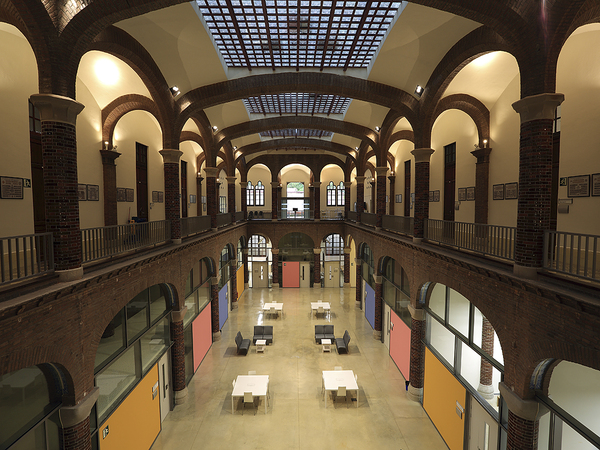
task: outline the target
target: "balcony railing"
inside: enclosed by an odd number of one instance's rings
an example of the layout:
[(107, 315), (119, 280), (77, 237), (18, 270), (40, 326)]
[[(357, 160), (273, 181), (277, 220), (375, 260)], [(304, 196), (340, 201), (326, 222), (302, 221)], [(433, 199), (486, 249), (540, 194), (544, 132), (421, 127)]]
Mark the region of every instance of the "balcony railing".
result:
[(413, 235), (414, 229), (414, 219), (411, 217), (398, 216), (384, 215), (382, 219), (382, 228), (387, 230), (394, 231), (405, 234), (409, 235)]
[(242, 211), (236, 211), (235, 214), (235, 218), (236, 222), (239, 222), (244, 220), (244, 212)]
[(207, 231), (211, 229), (211, 217), (207, 215), (193, 217), (181, 218), (181, 238), (186, 237), (203, 232)]
[(546, 231), (544, 234), (544, 268), (548, 270), (567, 274), (582, 278), (593, 280), (600, 280), (600, 268), (598, 268), (598, 263), (600, 248), (600, 236), (569, 233), (553, 231)]
[(101, 259), (110, 257), (130, 251), (163, 243), (169, 241), (171, 237), (170, 226), (170, 221), (164, 220), (162, 221), (156, 221), (85, 229), (81, 230), (82, 248), (82, 263), (85, 263)]
[(361, 215), (361, 223), (374, 227), (376, 225), (377, 215), (373, 213), (369, 213), (363, 212)]
[(279, 218), (285, 220), (314, 220), (314, 211), (307, 209), (296, 209), (294, 208), (289, 210), (285, 209), (281, 209), (279, 213)]
[(436, 242), (475, 252), (508, 260), (514, 260), (514, 249), (516, 228), (512, 227), (467, 223), (429, 219), (427, 219), (425, 226), (425, 239), (429, 241)]
[(231, 214), (229, 213), (220, 213), (216, 215), (216, 222), (217, 228), (225, 226), (231, 224)]
[(42, 233), (40, 234), (25, 235), (2, 238), (0, 240), (0, 253), (1, 255), (0, 266), (1, 277), (0, 284), (9, 283), (9, 282), (54, 272), (53, 245), (53, 240), (52, 233)]
[(348, 218), (351, 222), (352, 221), (356, 222), (357, 218), (357, 212), (355, 211), (349, 211), (348, 216)]
[(344, 220), (344, 216), (345, 212), (343, 208), (337, 208), (333, 209), (329, 209), (321, 210), (320, 215), (320, 219), (323, 220)]
[(248, 220), (257, 220), (255, 219), (262, 220), (271, 220), (272, 215), (271, 211), (248, 211)]

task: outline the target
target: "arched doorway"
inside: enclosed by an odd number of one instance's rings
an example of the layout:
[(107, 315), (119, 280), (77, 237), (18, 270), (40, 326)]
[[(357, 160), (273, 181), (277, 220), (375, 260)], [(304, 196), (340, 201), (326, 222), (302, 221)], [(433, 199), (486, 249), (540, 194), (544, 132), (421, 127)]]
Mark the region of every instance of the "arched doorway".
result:
[(313, 240), (308, 235), (298, 232), (294, 232), (288, 234), (281, 238), (278, 244), (279, 250), (279, 259), (281, 278), (281, 287), (313, 287), (314, 253), (315, 249)]

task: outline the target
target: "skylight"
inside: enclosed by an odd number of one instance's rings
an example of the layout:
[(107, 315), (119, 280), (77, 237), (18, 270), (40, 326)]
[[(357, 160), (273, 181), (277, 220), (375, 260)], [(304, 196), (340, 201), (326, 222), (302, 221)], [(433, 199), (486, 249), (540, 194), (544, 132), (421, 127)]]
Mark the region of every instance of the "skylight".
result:
[(248, 98), (243, 100), (249, 114), (318, 114), (331, 115), (344, 114), (350, 102), (350, 98), (327, 94), (303, 93), (287, 93), (275, 95), (262, 95)]
[(306, 138), (311, 137), (320, 138), (324, 137), (326, 138), (330, 137), (334, 134), (329, 131), (313, 129), (280, 129), (278, 130), (271, 130), (259, 133), (261, 137), (272, 138), (291, 137), (295, 138), (298, 137)]

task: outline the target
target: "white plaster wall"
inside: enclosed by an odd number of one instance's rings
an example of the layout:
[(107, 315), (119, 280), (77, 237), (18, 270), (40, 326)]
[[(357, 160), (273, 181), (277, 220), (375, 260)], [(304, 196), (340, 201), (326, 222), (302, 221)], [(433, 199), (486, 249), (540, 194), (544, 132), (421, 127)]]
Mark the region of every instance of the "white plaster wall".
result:
[[(308, 167), (305, 169), (295, 168), (288, 170), (282, 170), (281, 182), (282, 188), (282, 196), (287, 198), (287, 183), (294, 182), (300, 182), (304, 183), (304, 196), (308, 198), (310, 194), (309, 187), (310, 175)], [(320, 189), (324, 188), (322, 183)]]
[[(136, 189), (136, 172), (135, 168), (136, 158), (135, 152), (136, 142), (148, 146), (148, 185), (149, 203), (152, 191), (164, 191), (164, 166), (163, 159), (159, 152), (162, 148), (162, 134), (158, 123), (154, 117), (145, 111), (135, 111), (127, 114), (121, 118), (115, 129), (115, 135), (114, 144), (118, 146), (117, 151), (122, 155), (116, 160), (117, 170), (117, 187), (130, 188)], [(134, 202), (117, 202), (118, 218), (118, 224), (124, 224), (129, 218), (137, 215), (137, 202), (134, 194)], [(157, 203), (149, 211), (149, 221), (165, 220), (164, 203)]]
[[(410, 160), (411, 162), (411, 192), (414, 192), (414, 184), (415, 180), (414, 171), (414, 158), (411, 152), (414, 148), (414, 144), (410, 141), (402, 140), (394, 143), (390, 149), (390, 152), (395, 156), (395, 173), (396, 177), (395, 184), (395, 194), (402, 194), (402, 202), (394, 204), (394, 215), (400, 216), (404, 216), (404, 203), (411, 200), (410, 199), (406, 199), (404, 194), (405, 178), (405, 161)], [(410, 216), (415, 216), (412, 208), (410, 211)], [(390, 201), (395, 201), (395, 197), (390, 197)]]
[(252, 184), (254, 187), (260, 180), (265, 187), (265, 206), (248, 206), (248, 211), (271, 211), (272, 192), (271, 181), (271, 173), (269, 169), (265, 166), (261, 164), (256, 165), (251, 167), (248, 173), (247, 178)]
[[(474, 144), (478, 142), (478, 136), (475, 124), (467, 114), (458, 110), (449, 110), (442, 113), (437, 119), (432, 129), (432, 147), (435, 151), (431, 157), (430, 172), (430, 182), (429, 191), (440, 190), (440, 202), (429, 202), (429, 219), (443, 219), (444, 189), (444, 146), (456, 142), (456, 184), (455, 197), (458, 201), (458, 188), (475, 187), (475, 167), (476, 159), (470, 152), (475, 150)], [(474, 222), (475, 201), (463, 201), (455, 212), (455, 222)]]
[[(183, 209), (183, 202), (186, 201), (188, 205), (188, 217), (193, 217), (197, 215), (197, 206), (201, 200), (197, 198), (195, 204), (190, 203), (190, 195), (197, 195), (196, 180), (197, 176), (196, 159), (196, 149), (200, 147), (196, 143), (189, 141), (180, 143), (179, 150), (183, 153), (179, 161), (185, 161), (187, 164), (187, 172), (186, 176), (187, 180), (187, 199), (181, 198), (180, 205)], [(155, 208), (156, 204), (151, 207)], [(181, 163), (180, 165), (180, 171), (181, 169)], [(150, 201), (152, 200), (150, 195)]]
[(320, 198), (321, 210), (332, 209), (342, 209), (345, 207), (341, 206), (327, 207), (327, 187), (332, 180), (337, 189), (339, 183), (344, 181), (344, 174), (342, 169), (338, 166), (332, 165), (327, 165), (321, 172), (321, 177)]
[[(29, 96), (38, 92), (37, 67), (34, 55), (27, 41), (14, 26), (0, 23), (0, 84), (0, 133), (3, 143), (0, 153), (0, 176), (23, 178), (31, 179), (31, 170), (28, 103)], [(0, 221), (0, 235), (5, 236), (14, 236), (34, 233), (32, 189), (24, 187), (23, 200), (11, 199), (0, 199), (0, 210), (5, 219)]]

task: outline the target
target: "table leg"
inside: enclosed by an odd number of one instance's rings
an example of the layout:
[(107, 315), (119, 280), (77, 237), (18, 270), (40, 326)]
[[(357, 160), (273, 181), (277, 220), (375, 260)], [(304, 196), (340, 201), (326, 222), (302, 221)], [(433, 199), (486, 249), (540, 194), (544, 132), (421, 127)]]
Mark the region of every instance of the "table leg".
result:
[(357, 393), (356, 398), (357, 396), (357, 400), (356, 404), (357, 403), (356, 407), (358, 408), (359, 402), (359, 390), (357, 387)]
[(267, 407), (267, 403), (268, 391), (266, 395), (265, 393), (265, 413), (266, 415), (268, 410)]
[(232, 416), (234, 413), (234, 398), (232, 394)]

